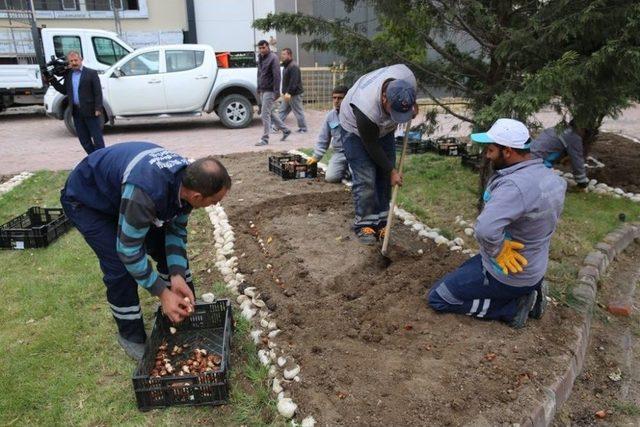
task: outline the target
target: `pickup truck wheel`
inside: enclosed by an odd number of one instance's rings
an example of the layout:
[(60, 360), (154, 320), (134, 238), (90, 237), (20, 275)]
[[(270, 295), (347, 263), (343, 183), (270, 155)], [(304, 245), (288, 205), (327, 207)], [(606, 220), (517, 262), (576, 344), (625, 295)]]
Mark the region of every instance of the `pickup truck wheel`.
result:
[[(68, 106), (67, 106), (64, 112), (63, 118), (65, 125), (67, 129), (72, 135), (77, 136), (77, 135), (73, 119), (72, 109), (70, 105)], [(105, 121), (101, 122), (101, 128), (104, 129), (104, 122)], [(105, 117), (105, 113), (103, 109), (103, 116), (101, 117)]]
[(65, 125), (67, 129), (72, 135), (77, 136), (74, 123), (73, 122), (72, 108), (70, 104), (69, 106), (67, 106), (64, 112), (63, 118)]
[(235, 94), (233, 95), (228, 95), (222, 99), (217, 110), (217, 113), (224, 126), (230, 128), (243, 128), (249, 125), (253, 117), (253, 108), (251, 103), (245, 96)]

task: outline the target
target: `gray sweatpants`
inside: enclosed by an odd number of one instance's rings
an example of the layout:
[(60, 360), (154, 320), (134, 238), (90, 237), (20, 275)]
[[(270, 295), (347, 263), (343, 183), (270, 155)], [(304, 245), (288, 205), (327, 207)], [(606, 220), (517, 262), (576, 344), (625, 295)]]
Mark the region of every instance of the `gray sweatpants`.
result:
[(271, 128), (271, 124), (272, 120), (278, 130), (288, 131), (288, 129), (279, 117), (274, 110), (275, 106), (275, 93), (270, 91), (268, 92), (262, 92), (261, 97), (261, 118), (263, 125), (263, 134), (261, 140), (268, 142)]
[(292, 111), (297, 120), (298, 128), (303, 130), (307, 130), (307, 127), (303, 109), (302, 94), (298, 95), (292, 95), (290, 101), (288, 102), (283, 101), (280, 108), (279, 117), (282, 122), (284, 121), (291, 111)]
[(347, 160), (343, 152), (334, 152), (333, 156), (330, 158), (325, 175), (325, 181), (331, 183), (338, 183), (342, 181), (345, 177), (348, 170), (348, 165)]

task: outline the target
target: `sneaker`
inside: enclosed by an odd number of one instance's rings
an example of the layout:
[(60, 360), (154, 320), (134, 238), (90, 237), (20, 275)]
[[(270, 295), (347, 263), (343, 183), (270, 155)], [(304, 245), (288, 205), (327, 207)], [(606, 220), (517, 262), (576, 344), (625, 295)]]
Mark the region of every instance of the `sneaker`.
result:
[(530, 313), (529, 312), (529, 317), (535, 319), (541, 319), (545, 311), (548, 301), (547, 302), (548, 288), (548, 282), (545, 280), (543, 280), (534, 305)]
[(525, 326), (527, 320), (530, 312), (535, 304), (538, 292), (534, 290), (530, 293), (526, 295), (521, 296), (516, 300), (517, 304), (517, 310), (516, 314), (513, 319), (508, 324), (515, 329), (519, 329)]
[(377, 240), (376, 237), (376, 233), (374, 229), (370, 227), (362, 227), (356, 232), (356, 236), (357, 236), (360, 243), (367, 245), (375, 245)]
[(118, 334), (117, 340), (120, 345), (128, 356), (132, 358), (137, 361), (142, 360), (144, 353), (145, 347), (145, 343), (137, 343), (130, 341)]
[(301, 128), (297, 130), (297, 133), (304, 134), (302, 133), (306, 133), (308, 132), (307, 129), (303, 129)]
[(292, 133), (291, 130), (283, 130), (283, 134), (281, 138), (281, 141), (283, 141), (287, 139), (291, 134)]
[(268, 145), (268, 141), (262, 140), (259, 141), (259, 142), (254, 145), (257, 146), (263, 146)]

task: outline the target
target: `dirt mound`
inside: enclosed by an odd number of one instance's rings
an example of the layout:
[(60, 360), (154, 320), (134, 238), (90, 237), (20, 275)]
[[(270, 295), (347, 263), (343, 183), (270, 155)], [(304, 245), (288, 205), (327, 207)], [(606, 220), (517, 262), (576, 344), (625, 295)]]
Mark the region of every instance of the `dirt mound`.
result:
[[(608, 133), (603, 133), (598, 136), (596, 142), (592, 145), (589, 154), (606, 165), (602, 168), (587, 168), (587, 174), (590, 179), (595, 179), (608, 185), (615, 187), (619, 187), (628, 192), (640, 193), (640, 144), (632, 141), (624, 137)], [(563, 171), (571, 171), (570, 165), (561, 167)]]
[[(424, 297), (428, 289), (436, 280), (462, 263), (466, 256), (420, 240), (405, 226), (395, 226), (393, 232), (392, 263), (386, 270), (378, 267), (378, 247), (364, 247), (356, 241), (350, 229), (353, 214), (351, 196), (340, 186), (313, 181), (284, 182), (265, 172), (266, 156), (230, 156), (223, 161), (240, 182), (224, 206), (237, 233), (236, 250), (240, 257), (240, 268), (249, 282), (267, 294), (268, 302), (275, 310), (275, 319), (284, 331), (277, 339), (302, 367), (301, 382), (286, 385), (304, 414), (312, 414), (324, 425), (399, 425), (422, 424), (449, 425), (519, 422), (541, 396), (540, 385), (547, 384), (563, 369), (570, 355), (565, 345), (573, 335), (574, 312), (553, 306), (541, 321), (531, 321), (527, 328), (518, 332), (497, 322), (485, 322), (463, 316), (439, 315), (427, 307)], [(266, 243), (266, 253), (259, 248), (258, 237)]]

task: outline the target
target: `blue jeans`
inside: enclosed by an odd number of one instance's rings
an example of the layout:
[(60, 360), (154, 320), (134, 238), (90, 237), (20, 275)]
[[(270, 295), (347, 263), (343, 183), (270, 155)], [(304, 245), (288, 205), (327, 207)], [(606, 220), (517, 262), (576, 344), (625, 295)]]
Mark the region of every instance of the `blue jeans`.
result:
[[(369, 155), (360, 137), (355, 134), (343, 131), (343, 149), (352, 174), (353, 187), (352, 191), (355, 207), (355, 215), (354, 228), (356, 232), (363, 227), (370, 227), (378, 229), (383, 228), (386, 224), (391, 195), (390, 172), (386, 172), (375, 163)], [(377, 143), (381, 145), (388, 158), (395, 164), (396, 153), (394, 143), (394, 137), (393, 132), (378, 139)]]
[(501, 320), (507, 322), (513, 319), (517, 311), (517, 298), (540, 289), (541, 280), (533, 286), (525, 287), (509, 286), (497, 280), (483, 268), (481, 255), (476, 255), (465, 262), (456, 270), (448, 274), (433, 285), (427, 296), (429, 305), (436, 311), (458, 313), (485, 319)]
[(87, 154), (91, 154), (92, 152), (105, 147), (104, 141), (103, 139), (101, 123), (103, 119), (103, 116), (95, 117), (84, 117), (74, 110), (73, 115), (73, 120), (77, 135), (83, 148)]

